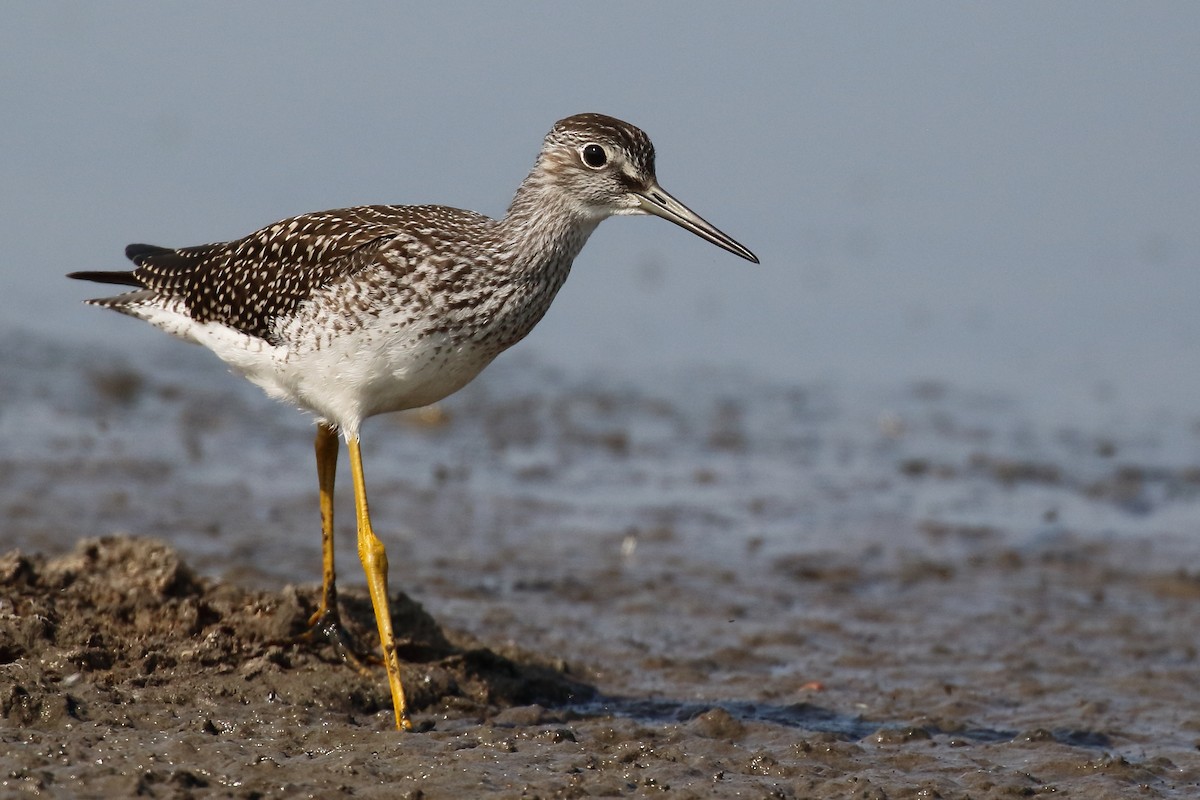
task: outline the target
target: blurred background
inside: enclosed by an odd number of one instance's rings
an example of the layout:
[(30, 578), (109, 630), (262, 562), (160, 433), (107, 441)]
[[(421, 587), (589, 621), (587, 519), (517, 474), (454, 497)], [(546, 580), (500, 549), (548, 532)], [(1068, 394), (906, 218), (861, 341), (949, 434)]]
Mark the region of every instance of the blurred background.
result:
[(63, 279), (67, 270), (123, 268), (122, 247), (131, 240), (178, 246), (234, 238), (291, 214), (351, 204), (437, 202), (500, 215), (555, 119), (588, 109), (622, 117), (651, 133), (662, 185), (762, 257), (755, 267), (656, 219), (612, 219), (594, 235), (552, 311), (518, 351), (568, 374), (646, 376), (685, 366), (740, 371), (756, 378), (870, 385), (929, 379), (1011, 394), (1051, 420), (1194, 410), (1200, 393), (1200, 224), (1200, 5), (1193, 3), (818, 3), (734, 4), (690, 1), (661, 3), (265, 3), (43, 2), (6, 5), (0, 13), (0, 178), (5, 257), (0, 261), (0, 326), (73, 342), (84, 339), (131, 352), (171, 342), (129, 320), (79, 307), (97, 289)]
[[(178, 246), (235, 238), (289, 215), (351, 204), (437, 202), (501, 215), (555, 119), (592, 109), (641, 125), (658, 145), (658, 174), (665, 188), (762, 257), (754, 266), (658, 219), (616, 218), (599, 227), (540, 327), (429, 419), (396, 414), (369, 421), (363, 443), (375, 521), (393, 554), (394, 585), (420, 597), (437, 617), (484, 633), (497, 606), (573, 642), (589, 609), (523, 590), (530, 585), (690, 582), (707, 598), (713, 569), (748, 576), (756, 608), (768, 597), (796, 597), (787, 559), (845, 558), (876, 567), (893, 558), (965, 563), (1007, 548), (1033, 559), (1135, 541), (1138, 568), (1174, 570), (1200, 559), (1200, 269), (1200, 3), (717, 3), (516, 4), (276, 3), (24, 3), (0, 9), (0, 176), (4, 254), (0, 281), (0, 551), (67, 552), (81, 539), (116, 532), (167, 539), (200, 572), (256, 586), (314, 582), (319, 561), (311, 419), (278, 406), (199, 347), (186, 347), (143, 323), (79, 304), (110, 290), (64, 279), (70, 269), (124, 269), (123, 246), (136, 241)], [(344, 582), (359, 585), (349, 481), (341, 475), (338, 549)], [(655, 614), (644, 640), (668, 641), (689, 623)], [(843, 609), (796, 601), (794, 622)]]

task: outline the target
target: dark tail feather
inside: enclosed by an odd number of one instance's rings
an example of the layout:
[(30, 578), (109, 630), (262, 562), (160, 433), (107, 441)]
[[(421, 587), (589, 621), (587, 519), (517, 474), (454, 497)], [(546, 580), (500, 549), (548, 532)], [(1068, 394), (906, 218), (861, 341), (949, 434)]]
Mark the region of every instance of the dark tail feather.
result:
[[(79, 271), (70, 273), (66, 276), (73, 279), (90, 281), (99, 283), (125, 285), (140, 288), (146, 288), (145, 283), (137, 278), (134, 271)], [(175, 250), (147, 244), (135, 243), (127, 246), (125, 250), (125, 256), (140, 268), (148, 259), (165, 254), (173, 254)]]
[(174, 252), (172, 249), (163, 247), (140, 243), (134, 243), (128, 245), (125, 249), (125, 256), (136, 265), (141, 266), (147, 258), (157, 255), (165, 254)]
[(125, 285), (144, 288), (144, 284), (136, 278), (133, 272), (123, 271), (80, 271), (68, 273), (66, 277), (73, 279), (90, 281), (100, 283)]

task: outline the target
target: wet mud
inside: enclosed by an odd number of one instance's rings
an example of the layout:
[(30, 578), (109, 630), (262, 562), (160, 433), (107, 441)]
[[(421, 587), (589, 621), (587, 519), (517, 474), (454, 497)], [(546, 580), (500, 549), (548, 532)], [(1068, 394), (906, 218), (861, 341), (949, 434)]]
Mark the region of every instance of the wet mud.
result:
[[(326, 645), (296, 640), (315, 604), (316, 587), (257, 592), (198, 577), (165, 544), (118, 537), (81, 542), (73, 552), (53, 559), (11, 553), (0, 560), (0, 709), (5, 793), (56, 797), (331, 797), (584, 797), (588, 796), (773, 797), (1014, 797), (1048, 795), (1102, 798), (1191, 796), (1200, 780), (1200, 715), (1187, 699), (1198, 678), (1195, 644), (1200, 577), (1180, 571), (1142, 573), (1125, 567), (1133, 553), (1072, 543), (1037, 554), (1002, 552), (957, 563), (902, 562), (887, 567), (870, 559), (793, 557), (763, 565), (790, 593), (757, 595), (752, 576), (712, 573), (688, 581), (607, 579), (620, 598), (617, 608), (568, 584), (513, 589), (548, 602), (630, 617), (635, 626), (660, 613), (671, 648), (594, 638), (586, 629), (558, 631), (573, 641), (571, 663), (505, 646), (504, 625), (495, 630), (498, 653), (468, 634), (446, 632), (401, 594), (392, 602), (404, 630), (420, 630), (406, 649), (405, 681), (412, 690), (418, 733), (392, 731), (383, 671), (363, 676)], [(353, 593), (344, 605), (348, 626), (367, 643), (374, 621), (365, 595)]]
[[(354, 669), (327, 642), (302, 638), (317, 599), (319, 551), (309, 429), (282, 410), (185, 360), (150, 368), (94, 359), (86, 367), (53, 348), (42, 351), (40, 377), (5, 395), (0, 411), (3, 549), (0, 559), (0, 795), (55, 797), (338, 797), (1167, 798), (1200, 796), (1200, 546), (1200, 448), (1194, 420), (1158, 418), (1142, 425), (1044, 426), (1010, 402), (926, 384), (875, 394), (821, 386), (784, 387), (709, 380), (656, 390), (571, 383), (518, 363), (427, 416), (380, 420), (366, 458), (375, 522), (390, 550), (393, 598), (417, 732), (394, 731), (383, 668)], [(355, 564), (344, 486), (339, 491), (343, 618), (364, 649), (375, 645), (373, 616)]]

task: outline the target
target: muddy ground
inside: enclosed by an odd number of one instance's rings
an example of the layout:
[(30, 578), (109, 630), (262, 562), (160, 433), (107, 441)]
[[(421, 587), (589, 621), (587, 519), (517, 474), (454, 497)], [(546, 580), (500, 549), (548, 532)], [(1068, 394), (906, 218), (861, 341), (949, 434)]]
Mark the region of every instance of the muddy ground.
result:
[[(316, 600), (319, 554), (309, 428), (200, 359), (153, 367), (77, 356), (39, 343), (37, 377), (8, 392), (0, 409), (3, 547), (0, 577), (0, 795), (55, 797), (469, 797), (1020, 798), (1200, 797), (1200, 563), (1200, 428), (1186, 418), (1088, 428), (1042, 424), (1013, 403), (926, 383), (879, 394), (832, 387), (775, 387), (735, 381), (646, 387), (570, 383), (515, 361), (431, 415), (377, 422), (366, 450), (374, 516), (391, 554), (394, 617), (399, 621), (417, 733), (394, 732), (382, 669), (360, 675), (324, 643), (300, 637)], [(370, 646), (374, 625), (354, 556), (345, 486), (339, 492), (343, 612), (355, 637)], [(7, 375), (34, 373), (10, 359)]]

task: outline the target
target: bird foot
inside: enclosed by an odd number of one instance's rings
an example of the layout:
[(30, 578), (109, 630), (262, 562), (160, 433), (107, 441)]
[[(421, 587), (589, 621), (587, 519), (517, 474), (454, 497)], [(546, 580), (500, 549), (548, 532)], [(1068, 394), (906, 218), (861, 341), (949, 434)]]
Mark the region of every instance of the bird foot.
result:
[(342, 623), (336, 605), (316, 611), (309, 620), (308, 630), (296, 637), (295, 642), (312, 643), (322, 639), (331, 645), (343, 663), (350, 665), (362, 675), (367, 677), (371, 676), (371, 667), (382, 666), (383, 662), (379, 656), (364, 651), (346, 629)]

